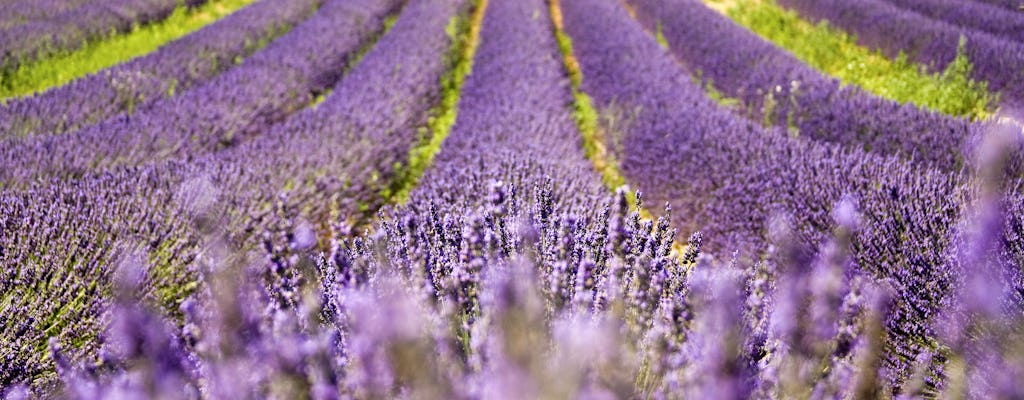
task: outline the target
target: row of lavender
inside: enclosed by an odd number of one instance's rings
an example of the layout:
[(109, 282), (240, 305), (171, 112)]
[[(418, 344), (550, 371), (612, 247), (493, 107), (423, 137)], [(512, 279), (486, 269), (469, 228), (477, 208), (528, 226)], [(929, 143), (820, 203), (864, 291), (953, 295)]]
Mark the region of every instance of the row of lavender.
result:
[(856, 35), (858, 42), (868, 47), (881, 50), (892, 57), (903, 51), (914, 61), (942, 70), (955, 58), (961, 37), (966, 39), (965, 50), (969, 60), (973, 63), (973, 75), (976, 79), (988, 82), (989, 88), (1001, 94), (1001, 103), (1007, 111), (1018, 117), (1024, 105), (1024, 44), (972, 29), (965, 29), (906, 10), (880, 0), (867, 0), (855, 3), (835, 0), (780, 0), (778, 4), (795, 9), (802, 15), (815, 20), (826, 20), (838, 27)]
[[(905, 162), (769, 131), (718, 108), (614, 0), (567, 0), (564, 26), (574, 39), (586, 90), (604, 111), (604, 127), (629, 179), (675, 211), (653, 223), (629, 211), (623, 192), (610, 198), (582, 154), (569, 110), (572, 101), (541, 1), (494, 0), (487, 11), (474, 71), (467, 81), (454, 131), (409, 204), (387, 210), (375, 232), (352, 241), (332, 240), (324, 258), (313, 255), (318, 231), (345, 234), (357, 209), (375, 209), (375, 194), (414, 139), (442, 65), (435, 55), (443, 49), (443, 0), (413, 2), (396, 25), (325, 103), (238, 147), (185, 162), (160, 162), (12, 194), (2, 227), (52, 233), (47, 239), (25, 237), (11, 282), (44, 282), (54, 270), (34, 267), (32, 247), (63, 234), (31, 206), (40, 198), (75, 225), (86, 204), (114, 204), (56, 242), (61, 255), (100, 254), (105, 259), (71, 272), (92, 271), (117, 282), (100, 364), (72, 362), (83, 356), (66, 339), (50, 341), (51, 355), (71, 397), (164, 395), (184, 386), (203, 396), (376, 397), (512, 398), (689, 396), (715, 398), (833, 396), (869, 398), (890, 395), (895, 383), (904, 396), (963, 390), (942, 382), (964, 373), (972, 396), (1015, 397), (1017, 365), (991, 346), (1003, 346), (1000, 307), (1021, 302), (992, 294), (996, 276), (963, 283), (989, 261), (987, 250), (1019, 242), (1021, 219), (1007, 221), (997, 207), (984, 209), (981, 233), (1006, 231), (1006, 235), (970, 237), (962, 211), (976, 195), (965, 175), (909, 166)], [(134, 302), (134, 297), (188, 281), (202, 275), (207, 283), (179, 307), (186, 323), (180, 330)], [(684, 254), (672, 254), (672, 225), (684, 229), (706, 228), (707, 246), (722, 255), (738, 249), (734, 262), (722, 264), (698, 255), (702, 236), (694, 234)], [(149, 247), (156, 261), (118, 254), (118, 240)], [(46, 336), (19, 318), (16, 332), (33, 332), (32, 349)], [(942, 329), (934, 329), (935, 314), (951, 305), (955, 311)], [(43, 324), (44, 330), (81, 329), (71, 335), (107, 325), (93, 321), (84, 328)], [(53, 305), (39, 298), (23, 308), (30, 315)], [(69, 279), (88, 295), (95, 277)], [(263, 244), (263, 252), (235, 258), (247, 245)], [(422, 63), (428, 67), (408, 81), (394, 81)], [(280, 187), (299, 187), (268, 207)], [(187, 268), (144, 267), (167, 264), (168, 253)], [(327, 216), (339, 221), (332, 229), (314, 224)], [(990, 203), (1004, 188), (982, 190)], [(143, 181), (157, 194), (134, 194)], [(1018, 258), (1021, 249), (1011, 247), (999, 255)], [(114, 239), (95, 233), (115, 225)], [(936, 336), (950, 351), (936, 351)], [(1020, 258), (996, 260), (1019, 266)], [(99, 301), (88, 312), (107, 310)]]
[[(951, 1), (929, 0), (886, 0), (887, 2), (934, 19), (944, 21), (965, 28), (986, 32), (1020, 43), (1024, 43), (1024, 13), (1018, 12), (1008, 12), (1005, 8), (992, 4), (987, 4), (973, 0), (955, 0)], [(1013, 0), (1016, 5), (1020, 6), (1019, 1)]]
[[(267, 125), (279, 122), (295, 111), (309, 105), (315, 96), (331, 86), (340, 76), (357, 49), (378, 31), (384, 17), (398, 2), (376, 2), (371, 8), (351, 6), (343, 2), (334, 2), (320, 9), (317, 14), (246, 59), (243, 63), (179, 95), (155, 101), (128, 116), (115, 117), (73, 133), (61, 135), (55, 134), (5, 140), (0, 151), (0, 163), (9, 166), (25, 165), (32, 168), (4, 168), (0, 178), (0, 187), (24, 187), (38, 181), (46, 183), (54, 179), (71, 179), (116, 168), (172, 159), (192, 159), (245, 141), (263, 131)], [(339, 20), (349, 21), (347, 25), (337, 24)]]
[(163, 46), (153, 53), (29, 97), (9, 100), (0, 107), (0, 138), (69, 133), (112, 117), (127, 114), (174, 93), (179, 93), (207, 81), (226, 69), (233, 67), (237, 59), (246, 57), (259, 49), (260, 44), (272, 40), (309, 16), (319, 4), (321, 0), (305, 0), (289, 1), (261, 0), (181, 39)]
[[(831, 366), (837, 377), (820, 394), (876, 395), (872, 367), (859, 376), (855, 365), (868, 365), (881, 350), (879, 323), (886, 296), (846, 266), (841, 238), (817, 262), (781, 273), (779, 297), (769, 290), (774, 281), (765, 268), (745, 270), (697, 257), (701, 236), (695, 236), (680, 259), (672, 255), (673, 232), (667, 219), (643, 221), (628, 208), (624, 193), (608, 197), (582, 154), (570, 113), (571, 99), (542, 1), (492, 1), (485, 16), (475, 67), (464, 88), (456, 127), (409, 204), (389, 210), (375, 233), (355, 240), (333, 242), (324, 259), (297, 250), (287, 265), (273, 264), (284, 276), (264, 273), (259, 259), (251, 270), (225, 261), (229, 273), (247, 270), (245, 283), (214, 277), (214, 289), (189, 304), (183, 342), (154, 316), (136, 307), (127, 295), (120, 298), (113, 317), (111, 359), (147, 379), (134, 380), (77, 370), (57, 344), (50, 345), (70, 387), (146, 394), (184, 384), (204, 394), (235, 393), (319, 398), (350, 397), (500, 398), (689, 396), (739, 399), (755, 393), (805, 394), (809, 377), (789, 373), (820, 365), (821, 351), (838, 342), (848, 346)], [(850, 232), (857, 224), (849, 203), (835, 213), (843, 229)], [(805, 290), (812, 281), (818, 285), (826, 278), (833, 289)], [(789, 317), (813, 310), (805, 321), (786, 323)], [(770, 349), (775, 356), (766, 362), (753, 357)], [(133, 289), (133, 279), (123, 279), (119, 287)], [(617, 10), (603, 3), (597, 13)]]
[(0, 2), (0, 30), (4, 30), (35, 20), (44, 20), (53, 15), (62, 13), (99, 0), (46, 0), (36, 1), (6, 0)]
[(853, 86), (842, 86), (838, 80), (824, 75), (798, 60), (790, 54), (707, 7), (697, 0), (629, 0), (637, 16), (652, 32), (659, 26), (674, 55), (688, 68), (691, 75), (699, 75), (705, 82), (728, 96), (741, 99), (752, 119), (771, 121), (780, 128), (795, 129), (797, 136), (858, 147), (877, 153), (900, 156), (942, 169), (957, 170), (966, 165), (963, 154), (967, 154), (988, 126), (879, 98)]
[(978, 0), (979, 2), (994, 5), (1006, 9), (1014, 11), (1024, 11), (1024, 5), (1018, 0)]
[[(0, 31), (0, 72), (18, 68), (22, 64), (54, 53), (75, 49), (90, 41), (113, 32), (123, 32), (138, 24), (142, 24), (164, 18), (181, 5), (195, 6), (203, 3), (207, 0), (110, 0), (99, 2), (90, 2), (74, 8), (62, 11), (43, 20), (34, 20)], [(32, 1), (19, 2), (16, 7), (32, 7), (47, 6), (47, 1), (34, 6)]]
[[(139, 266), (146, 278), (121, 275), (134, 285), (132, 293), (162, 315), (194, 312), (182, 297), (206, 289), (202, 276), (218, 276), (231, 259), (225, 253), (251, 254), (268, 267), (257, 274), (287, 278), (290, 253), (315, 246), (324, 227), (316, 223), (334, 218), (356, 218), (364, 207), (376, 208), (380, 201), (378, 194), (417, 138), (417, 128), (426, 123), (431, 105), (437, 102), (440, 76), (447, 66), (444, 54), (450, 44), (445, 29), (456, 11), (455, 1), (417, 1), (401, 14), (393, 29), (361, 60), (320, 107), (303, 111), (259, 137), (236, 148), (184, 162), (167, 161), (3, 196), (2, 232), (32, 232), (18, 235), (3, 235), (3, 293), (0, 342), (0, 387), (21, 384), (43, 389), (54, 380), (54, 367), (63, 368), (65, 359), (100, 360), (100, 364), (84, 362), (90, 374), (125, 366), (104, 349), (121, 344), (118, 329), (135, 329), (152, 334), (155, 327), (118, 323), (120, 307), (111, 303), (113, 299), (125, 300), (123, 291), (109, 289), (109, 283), (118, 265)], [(391, 6), (373, 1), (328, 0), (317, 17), (330, 18), (344, 29), (381, 17), (355, 11), (380, 13)], [(66, 396), (107, 396), (112, 394), (92, 386), (71, 384)], [(39, 350), (48, 340), (65, 351), (53, 359)], [(212, 385), (249, 383), (227, 375), (209, 378)], [(156, 346), (172, 337), (150, 337), (139, 346)], [(353, 10), (347, 20), (329, 12), (333, 7)], [(111, 333), (102, 333), (111, 311), (115, 316)], [(283, 303), (300, 293), (278, 292)], [(270, 366), (251, 365), (254, 374)], [(221, 395), (244, 393), (229, 388)], [(402, 74), (394, 74), (395, 65), (402, 65)], [(132, 311), (141, 312), (140, 304), (132, 304)], [(187, 394), (178, 387), (170, 393)]]
[[(888, 384), (906, 383), (915, 368), (940, 368), (929, 361), (940, 351), (931, 342), (936, 336), (937, 315), (957, 302), (956, 291), (972, 272), (959, 256), (968, 250), (965, 224), (972, 216), (964, 213), (975, 200), (977, 183), (961, 174), (908, 166), (905, 162), (819, 142), (795, 140), (739, 120), (710, 101), (669, 56), (619, 8), (609, 4), (599, 7), (582, 0), (566, 1), (566, 29), (574, 39), (584, 78), (583, 90), (594, 96), (595, 103), (618, 124), (606, 126), (617, 145), (624, 174), (655, 200), (672, 203), (676, 226), (686, 230), (703, 229), (706, 246), (725, 255), (736, 250), (739, 257), (754, 256), (779, 236), (770, 228), (780, 220), (793, 226), (793, 239), (802, 249), (813, 249), (833, 233), (831, 206), (845, 199), (855, 205), (865, 222), (851, 239), (851, 260), (855, 266), (892, 286), (896, 297), (887, 325), (889, 332), (886, 364)], [(1024, 216), (1020, 212), (1021, 199), (1011, 194), (1005, 212), (997, 212), (994, 222), (985, 227), (992, 238), (982, 259), (1008, 287), (984, 293), (992, 303), (1006, 305), (1013, 315), (1019, 314), (1022, 255), (1019, 243)], [(990, 378), (1003, 384), (1013, 381), (1016, 371), (994, 369)], [(985, 384), (972, 378), (973, 388), (983, 388)], [(820, 384), (829, 385), (826, 375)], [(996, 391), (1013, 388), (995, 387)]]
[[(115, 350), (153, 380), (144, 381), (112, 380), (120, 390), (158, 390), (165, 385), (191, 384), (203, 393), (251, 393), (314, 398), (394, 396), (405, 393), (418, 398), (519, 398), (561, 394), (579, 384), (581, 370), (545, 369), (530, 363), (543, 360), (548, 332), (538, 279), (562, 278), (547, 294), (567, 305), (570, 299), (558, 291), (576, 286), (565, 268), (541, 276), (557, 260), (575, 260), (558, 252), (605, 253), (598, 209), (609, 198), (579, 150), (569, 108), (570, 98), (540, 1), (495, 1), (486, 12), (475, 69), (466, 84), (454, 132), (408, 205), (392, 210), (393, 222), (383, 222), (376, 236), (337, 244), (328, 259), (319, 261), (320, 285), (307, 257), (296, 258), (285, 272), (304, 275), (306, 294), (293, 304), (282, 301), (280, 281), (266, 280), (258, 260), (247, 284), (222, 283), (221, 287), (242, 290), (237, 298), (212, 292), (202, 298), (185, 332), (203, 332), (194, 345), (177, 346), (160, 323), (126, 305), (114, 317), (123, 339)], [(618, 239), (652, 246), (620, 251), (638, 258), (629, 270), (643, 272), (644, 250), (656, 251), (661, 265), (671, 262), (663, 253), (671, 244), (671, 235), (615, 236), (641, 227), (633, 215), (617, 215), (622, 225), (609, 235)], [(529, 252), (539, 260), (536, 271), (514, 267), (519, 264), (531, 267)], [(70, 370), (67, 381), (74, 387), (87, 386)], [(194, 353), (202, 356), (200, 366), (187, 363)], [(134, 347), (122, 345), (133, 342), (154, 345)]]

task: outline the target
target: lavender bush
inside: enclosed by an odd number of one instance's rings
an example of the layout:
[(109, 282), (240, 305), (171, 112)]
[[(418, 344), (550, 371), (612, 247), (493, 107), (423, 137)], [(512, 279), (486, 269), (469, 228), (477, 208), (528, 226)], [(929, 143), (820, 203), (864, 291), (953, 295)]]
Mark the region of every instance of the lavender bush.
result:
[(82, 6), (97, 2), (99, 0), (50, 0), (36, 1), (6, 0), (0, 3), (0, 29), (5, 30), (21, 25), (30, 21), (46, 19), (51, 16), (75, 9)]
[[(88, 41), (101, 37), (110, 33), (126, 31), (136, 24), (141, 24), (164, 18), (182, 3), (194, 6), (205, 2), (205, 0), (189, 0), (185, 2), (177, 0), (106, 0), (108, 1), (85, 3), (80, 6), (61, 11), (59, 7), (47, 11), (55, 13), (42, 20), (35, 19), (13, 27), (0, 31), (0, 72), (16, 68), (27, 61), (38, 59), (60, 51), (72, 50), (81, 46)], [(19, 8), (31, 3), (26, 1), (19, 4)], [(48, 2), (28, 7), (46, 6)]]
[[(893, 384), (906, 377), (917, 354), (932, 347), (932, 318), (948, 305), (960, 265), (952, 256), (961, 245), (957, 223), (963, 216), (960, 211), (973, 195), (971, 180), (966, 175), (914, 167), (895, 158), (885, 158), (846, 148), (788, 138), (743, 121), (710, 101), (656, 42), (631, 21), (623, 8), (607, 2), (566, 0), (566, 30), (573, 39), (584, 78), (582, 89), (593, 96), (596, 105), (603, 110), (610, 148), (616, 150), (625, 176), (657, 202), (667, 201), (673, 205), (674, 226), (686, 231), (703, 230), (706, 249), (756, 259), (771, 237), (769, 227), (774, 215), (781, 214), (793, 224), (794, 238), (801, 246), (816, 248), (831, 233), (829, 207), (848, 197), (869, 222), (851, 240), (852, 262), (878, 278), (890, 280), (896, 294), (894, 309), (887, 323), (889, 334), (887, 364)], [(998, 230), (1010, 244), (1020, 234), (1012, 230)], [(1001, 269), (1009, 273), (1020, 268), (1013, 263), (1002, 263)], [(1006, 213), (1005, 220), (1019, 220), (1018, 214)], [(1013, 194), (1010, 204), (1020, 203), (1019, 196)], [(1006, 142), (1007, 150), (1021, 144)]]
[[(118, 263), (161, 266), (145, 270), (146, 279), (137, 281), (138, 294), (157, 310), (181, 316), (177, 309), (184, 298), (197, 290), (204, 265), (216, 265), (226, 251), (255, 252), (263, 263), (288, 262), (292, 251), (311, 247), (330, 232), (314, 222), (346, 217), (349, 226), (358, 223), (364, 208), (375, 209), (384, 185), (417, 137), (417, 128), (426, 124), (429, 109), (436, 100), (449, 42), (445, 29), (457, 10), (457, 1), (418, 2), (402, 13), (395, 25), (335, 89), (332, 95), (317, 108), (304, 111), (242, 146), (187, 162), (169, 161), (20, 192), (4, 193), (0, 220), (3, 274), (3, 311), (0, 315), (0, 387), (18, 383), (40, 387), (53, 380), (54, 360), (40, 350), (52, 336), (70, 360), (96, 354), (106, 338), (99, 334), (110, 319), (107, 296), (111, 274)], [(402, 75), (395, 75), (394, 65), (405, 65)], [(342, 235), (352, 228), (337, 228), (334, 233)], [(83, 205), (94, 211), (82, 212)]]
[(695, 0), (670, 0), (666, 1), (630, 0), (638, 17), (651, 31), (659, 26), (673, 53), (690, 72), (728, 96), (740, 99), (750, 117), (787, 129), (790, 135), (837, 143), (882, 154), (899, 155), (941, 169), (958, 170), (966, 165), (963, 156), (987, 128), (984, 124), (948, 116), (876, 97), (854, 86), (840, 86), (839, 80), (823, 75), (784, 51)]
[(887, 2), (934, 19), (944, 21), (965, 28), (986, 32), (1020, 43), (1024, 43), (1024, 14), (1020, 13), (1008, 12), (1005, 8), (973, 1), (951, 1), (947, 2), (930, 0), (917, 1), (901, 0), (886, 0)]
[(879, 49), (892, 57), (902, 51), (913, 60), (942, 70), (955, 56), (962, 37), (965, 41), (965, 51), (973, 65), (974, 78), (988, 82), (990, 88), (1000, 93), (1002, 106), (1019, 118), (1024, 101), (1024, 44), (997, 37), (987, 33), (963, 29), (945, 22), (937, 21), (879, 0), (868, 0), (856, 3), (840, 1), (796, 0), (780, 0), (779, 4), (794, 9), (806, 17), (816, 20), (825, 20), (855, 35), (859, 43), (869, 47)]
[(380, 29), (385, 16), (398, 5), (399, 1), (333, 0), (324, 4), (315, 15), (246, 60), (239, 66), (181, 95), (155, 102), (129, 116), (114, 118), (69, 135), (54, 135), (7, 139), (0, 151), (4, 165), (32, 165), (32, 168), (4, 168), (0, 186), (16, 187), (39, 180), (72, 178), (121, 166), (130, 166), (164, 159), (191, 158), (242, 142), (259, 133), (269, 124), (281, 121), (291, 113), (310, 104), (314, 96), (328, 88), (338, 79), (361, 45)]
[(273, 39), (308, 17), (322, 1), (316, 0), (281, 1), (261, 0), (179, 40), (170, 43), (153, 53), (33, 96), (10, 100), (0, 107), (0, 138), (36, 135), (53, 135), (73, 132), (117, 115), (143, 109), (152, 102), (182, 92), (209, 80), (259, 49), (259, 43)]
[[(616, 0), (416, 0), (404, 5), (393, 26), (339, 79), (323, 102), (257, 125), (263, 132), (215, 152), (185, 146), (180, 154), (32, 184), (0, 192), (0, 393), (6, 398), (313, 398), (658, 398), (1013, 398), (1020, 397), (1022, 318), (1024, 208), (1018, 180), (1010, 176), (1020, 133), (1005, 124), (980, 136), (962, 170), (936, 169), (838, 144), (789, 137), (718, 106)], [(595, 113), (599, 137), (643, 195), (608, 189), (583, 146)], [(328, 1), (311, 22), (328, 15), (385, 15), (389, 5)], [(393, 192), (419, 178), (406, 199)], [(421, 155), (443, 139), (436, 157)], [(429, 162), (421, 177), (409, 164)]]

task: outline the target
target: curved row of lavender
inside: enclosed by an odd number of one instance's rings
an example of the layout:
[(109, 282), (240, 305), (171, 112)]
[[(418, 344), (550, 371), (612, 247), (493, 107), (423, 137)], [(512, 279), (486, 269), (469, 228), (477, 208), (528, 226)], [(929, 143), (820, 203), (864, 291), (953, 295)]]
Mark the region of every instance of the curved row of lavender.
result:
[(312, 14), (320, 4), (321, 0), (299, 0), (293, 1), (261, 0), (187, 36), (161, 47), (153, 53), (29, 97), (9, 100), (0, 107), (0, 138), (69, 133), (123, 113), (130, 113), (155, 101), (183, 91), (209, 80), (259, 49), (260, 43), (274, 39)]
[(102, 0), (39, 0), (35, 1), (19, 0), (6, 0), (0, 2), (0, 30), (5, 30), (32, 21), (45, 19), (50, 16), (74, 9), (83, 5), (97, 2)]
[[(906, 162), (833, 145), (793, 139), (763, 129), (716, 106), (663, 49), (618, 6), (577, 0), (566, 1), (566, 31), (572, 36), (584, 79), (582, 89), (594, 98), (606, 121), (606, 129), (627, 178), (656, 201), (672, 203), (674, 226), (685, 231), (703, 230), (705, 245), (713, 251), (756, 259), (771, 239), (773, 221), (780, 218), (793, 224), (798, 245), (813, 248), (826, 240), (833, 229), (829, 208), (846, 198), (863, 214), (864, 225), (851, 239), (851, 258), (857, 267), (894, 286), (895, 305), (887, 325), (889, 333), (886, 364), (890, 384), (902, 384), (911, 374), (917, 356), (938, 350), (930, 341), (934, 336), (933, 319), (950, 305), (952, 293), (963, 276), (956, 254), (962, 250), (962, 211), (971, 204), (974, 191), (965, 175), (909, 166)], [(1013, 243), (1021, 236), (1019, 197), (1008, 199), (1019, 211), (999, 215), (1004, 224), (993, 233), (999, 240), (1002, 259), (994, 261), (1016, 289), (1020, 288), (1020, 246)], [(1008, 307), (1019, 309), (1020, 295), (1007, 296)]]
[(191, 159), (244, 141), (262, 132), (267, 125), (280, 121), (295, 111), (309, 105), (314, 96), (334, 84), (362, 45), (380, 31), (384, 18), (399, 5), (401, 1), (333, 0), (323, 4), (317, 13), (234, 68), (180, 95), (154, 102), (146, 108), (123, 118), (114, 118), (68, 135), (53, 135), (7, 139), (0, 147), (0, 159), (3, 165), (31, 166), (27, 168), (5, 168), (0, 175), (0, 186), (19, 187), (38, 181), (73, 178), (122, 166), (138, 165), (166, 159)]
[(1002, 107), (1018, 116), (1024, 106), (1024, 44), (997, 37), (987, 33), (961, 28), (941, 21), (937, 21), (879, 0), (863, 0), (856, 3), (838, 0), (779, 0), (779, 4), (795, 10), (804, 16), (816, 20), (827, 20), (834, 25), (856, 35), (858, 43), (871, 48), (880, 49), (890, 57), (904, 51), (912, 60), (942, 70), (955, 58), (961, 36), (966, 39), (965, 52), (973, 66), (973, 75), (976, 79), (988, 82), (989, 88), (1000, 93)]
[(782, 128), (795, 128), (799, 136), (837, 143), (883, 154), (897, 155), (948, 170), (958, 170), (966, 164), (963, 155), (985, 129), (984, 125), (876, 97), (854, 86), (841, 86), (840, 82), (813, 69), (786, 52), (696, 0), (629, 0), (638, 18), (650, 31), (660, 26), (672, 52), (690, 71), (728, 96), (740, 99), (751, 118), (761, 122), (767, 120)]
[(933, 19), (944, 21), (961, 27), (990, 33), (1020, 43), (1024, 43), (1024, 13), (1016, 12), (1008, 12), (1005, 8), (994, 5), (976, 2), (975, 0), (955, 0), (951, 1), (929, 0), (884, 0), (890, 3)]
[[(139, 266), (130, 264), (120, 269), (110, 331), (109, 364), (129, 371), (112, 377), (74, 366), (57, 342), (49, 347), (74, 398), (95, 398), (107, 393), (146, 395), (184, 386), (207, 396), (236, 395), (329, 398), (642, 398), (649, 397), (742, 398), (780, 386), (795, 396), (809, 389), (801, 372), (826, 360), (843, 377), (812, 389), (824, 396), (843, 394), (876, 395), (874, 379), (853, 368), (858, 364), (871, 366), (880, 349), (878, 320), (885, 307), (885, 295), (846, 267), (843, 232), (820, 258), (781, 273), (761, 265), (746, 270), (698, 257), (700, 237), (695, 235), (682, 259), (670, 255), (674, 235), (666, 220), (643, 221), (628, 207), (624, 191), (609, 197), (581, 153), (568, 108), (571, 101), (542, 1), (494, 0), (486, 12), (475, 69), (466, 82), (456, 126), (439, 162), (429, 170), (408, 205), (393, 209), (375, 232), (352, 241), (333, 241), (324, 257), (297, 250), (288, 265), (268, 268), (257, 259), (221, 260), (221, 271), (210, 271), (210, 290), (183, 305), (188, 322), (180, 334), (132, 300)], [(846, 203), (835, 213), (844, 229), (854, 229), (855, 214)], [(765, 366), (747, 350), (770, 348), (777, 356)], [(775, 300), (768, 279), (777, 274), (781, 294)], [(837, 342), (845, 346), (844, 354), (833, 357), (826, 351)]]
[(190, 0), (183, 2), (179, 0), (109, 0), (84, 5), (49, 17), (44, 20), (34, 20), (0, 32), (0, 72), (18, 68), (22, 64), (56, 53), (76, 49), (88, 42), (113, 32), (123, 32), (138, 24), (143, 24), (165, 18), (183, 3), (190, 6), (202, 4), (207, 0)]
[(1019, 0), (974, 0), (978, 2), (989, 4), (997, 6), (1014, 11), (1020, 11), (1024, 10), (1024, 4)]
[[(345, 228), (329, 233), (318, 222), (342, 217), (356, 222), (365, 208), (374, 210), (396, 163), (403, 162), (439, 96), (439, 81), (447, 66), (445, 54), (451, 44), (445, 30), (457, 9), (457, 1), (415, 1), (400, 15), (396, 23), (318, 108), (306, 110), (244, 145), (188, 163), (172, 161), (3, 196), (0, 229), (4, 232), (31, 232), (23, 235), (0, 235), (4, 242), (2, 289), (0, 328), (0, 388), (18, 384), (45, 391), (54, 378), (53, 369), (65, 359), (82, 360), (83, 373), (102, 373), (125, 366), (111, 359), (106, 347), (122, 345), (118, 333), (103, 330), (112, 321), (111, 329), (152, 329), (137, 324), (118, 325), (119, 309), (110, 303), (111, 279), (119, 265), (139, 265), (146, 277), (134, 277), (134, 295), (155, 312), (181, 324), (182, 313), (192, 312), (183, 297), (206, 289), (203, 275), (220, 275), (219, 269), (232, 260), (231, 252), (255, 257), (265, 268), (257, 273), (272, 276), (284, 275), (293, 253), (316, 245), (319, 236), (346, 235)], [(67, 396), (110, 396), (112, 392), (71, 382)], [(209, 385), (230, 384), (256, 391), (237, 376), (225, 376)], [(64, 349), (61, 357), (51, 359), (42, 349), (48, 339)], [(246, 374), (254, 374), (271, 365), (251, 365)], [(187, 395), (179, 385), (164, 395)], [(279, 292), (282, 301), (300, 294)], [(114, 300), (123, 294), (113, 289)], [(222, 396), (246, 392), (226, 391)]]

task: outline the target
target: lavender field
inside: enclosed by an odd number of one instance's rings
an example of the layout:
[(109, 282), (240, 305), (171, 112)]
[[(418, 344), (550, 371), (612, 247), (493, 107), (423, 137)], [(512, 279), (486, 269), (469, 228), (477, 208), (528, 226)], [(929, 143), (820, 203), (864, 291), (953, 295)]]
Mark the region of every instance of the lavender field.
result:
[[(1022, 399), (1024, 387), (1024, 4), (1002, 0), (0, 0), (0, 399)], [(838, 57), (872, 76), (838, 75), (819, 66)]]

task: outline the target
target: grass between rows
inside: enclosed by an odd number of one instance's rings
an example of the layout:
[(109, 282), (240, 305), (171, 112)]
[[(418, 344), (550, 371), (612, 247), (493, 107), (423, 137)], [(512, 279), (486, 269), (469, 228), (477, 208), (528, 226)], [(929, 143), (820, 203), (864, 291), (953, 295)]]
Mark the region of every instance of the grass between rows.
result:
[[(151, 266), (149, 273), (151, 293), (145, 297), (145, 302), (151, 302), (160, 308), (174, 321), (181, 321), (183, 317), (177, 307), (202, 285), (183, 263), (183, 255), (179, 253), (190, 244), (177, 241), (158, 243), (154, 249), (128, 248), (129, 253), (132, 250), (147, 254), (147, 264)], [(89, 306), (88, 298), (97, 296), (107, 298), (111, 296), (109, 285), (100, 285), (97, 280), (76, 290), (73, 300), (38, 322), (38, 326), (48, 336), (55, 335), (71, 323), (80, 321), (73, 321), (68, 318), (69, 313), (79, 313)], [(348, 60), (343, 68), (346, 75), (393, 25), (397, 18), (397, 12), (385, 18), (380, 31), (367, 40)], [(68, 348), (80, 350), (95, 343), (98, 332), (88, 332), (88, 334), (68, 339)], [(51, 288), (60, 285), (59, 279), (65, 274), (54, 274), (51, 279), (30, 289), (29, 293), (34, 296), (43, 295)], [(57, 378), (54, 370), (48, 370), (30, 378), (35, 385), (51, 383)], [(308, 107), (315, 107), (326, 99), (330, 94), (330, 89), (322, 93), (311, 93)], [(113, 265), (119, 252), (108, 248), (102, 261)], [(0, 294), (0, 309), (11, 304), (15, 299), (9, 294)], [(47, 342), (32, 343), (32, 351), (47, 354)], [(66, 267), (76, 262), (74, 255), (70, 255), (62, 265)], [(164, 223), (167, 227), (173, 225), (174, 215), (168, 215)], [(274, 212), (274, 204), (266, 204), (264, 212)], [(287, 182), (284, 191), (286, 191), (297, 182)], [(97, 242), (107, 241), (106, 235), (102, 233)]]
[(180, 5), (166, 19), (149, 24), (134, 27), (127, 32), (88, 42), (78, 50), (66, 51), (34, 61), (23, 64), (16, 69), (0, 72), (0, 99), (25, 96), (64, 84), (87, 75), (154, 51), (161, 46), (204, 27), (254, 2), (256, 0), (212, 0), (194, 9)]
[[(582, 135), (585, 154), (591, 161), (595, 169), (601, 174), (603, 182), (608, 189), (613, 190), (626, 186), (626, 180), (613, 153), (607, 150), (607, 132), (614, 130), (601, 122), (616, 118), (617, 111), (612, 107), (602, 113), (595, 108), (592, 98), (582, 90), (583, 74), (573, 50), (572, 41), (564, 29), (560, 0), (547, 0), (556, 38), (566, 71), (569, 77), (574, 101), (574, 115), (578, 128)], [(646, 393), (657, 384), (657, 378), (652, 374), (650, 359), (644, 359), (634, 382), (636, 386)], [(627, 200), (632, 208), (636, 209), (643, 219), (651, 220), (655, 218), (649, 210), (636, 203), (636, 191), (629, 189)], [(672, 257), (683, 260), (690, 249), (688, 244), (681, 243), (676, 237), (672, 247)], [(659, 29), (659, 41), (663, 46), (667, 46)]]
[(712, 8), (724, 13), (738, 24), (752, 30), (763, 38), (788, 51), (798, 59), (825, 74), (839, 79), (843, 84), (858, 86), (873, 94), (902, 103), (908, 103), (950, 115), (978, 119), (990, 116), (998, 103), (998, 97), (989, 91), (986, 83), (971, 79), (972, 65), (963, 50), (964, 43), (962, 38), (957, 56), (943, 71), (929, 71), (927, 67), (911, 62), (903, 53), (893, 60), (878, 52), (858, 45), (855, 36), (832, 26), (826, 21), (815, 24), (801, 18), (797, 13), (784, 9), (771, 0), (703, 0)]
[(421, 177), (439, 152), (444, 141), (450, 133), (458, 115), (458, 105), (465, 80), (472, 70), (473, 61), (479, 42), (480, 32), (488, 0), (473, 0), (470, 15), (460, 15), (453, 18), (445, 30), (451, 39), (451, 47), (446, 58), (447, 68), (440, 81), (441, 86), (440, 101), (430, 112), (427, 125), (419, 130), (419, 141), (410, 151), (407, 164), (396, 165), (394, 178), (389, 186), (382, 191), (381, 196), (390, 203), (401, 204), (407, 201), (411, 192), (417, 185)]
[[(559, 0), (548, 0), (549, 10), (554, 28), (554, 32), (558, 46), (563, 58), (563, 64), (569, 78), (573, 97), (573, 113), (577, 127), (582, 136), (584, 153), (599, 173), (606, 188), (614, 191), (621, 187), (628, 187), (626, 179), (620, 168), (613, 152), (608, 150), (608, 129), (602, 124), (602, 120), (614, 119), (614, 110), (603, 113), (596, 108), (591, 97), (582, 90), (583, 74), (573, 50), (572, 40), (564, 30), (563, 19)], [(642, 218), (654, 220), (653, 215), (644, 207), (637, 207), (635, 190), (629, 189), (627, 200), (632, 208), (638, 209)]]
[[(636, 209), (642, 218), (648, 220), (655, 220), (655, 216), (646, 208), (639, 205), (636, 200), (636, 191), (628, 187), (626, 179), (613, 152), (608, 150), (608, 133), (614, 130), (614, 120), (618, 119), (618, 111), (611, 107), (603, 113), (596, 108), (591, 97), (582, 90), (583, 74), (573, 50), (571, 39), (564, 29), (560, 0), (547, 0), (557, 42), (563, 58), (563, 63), (570, 80), (574, 100), (573, 112), (577, 127), (583, 139), (583, 147), (586, 156), (601, 175), (605, 187), (613, 191), (624, 186), (629, 191), (626, 197), (630, 207)], [(680, 257), (688, 251), (688, 245), (680, 242), (677, 237), (673, 245), (673, 257)]]

